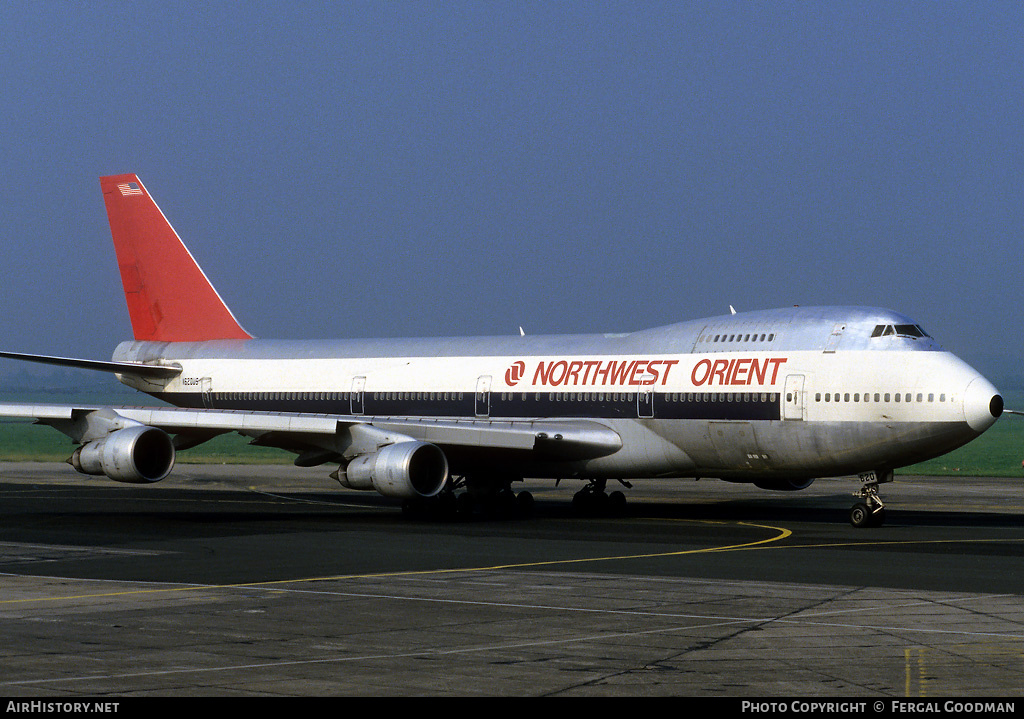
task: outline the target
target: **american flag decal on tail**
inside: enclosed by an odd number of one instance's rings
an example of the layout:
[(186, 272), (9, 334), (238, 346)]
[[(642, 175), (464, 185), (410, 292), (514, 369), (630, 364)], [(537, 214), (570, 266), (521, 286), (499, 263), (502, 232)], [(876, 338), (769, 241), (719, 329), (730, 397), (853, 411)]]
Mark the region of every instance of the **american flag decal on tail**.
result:
[(140, 196), (144, 194), (138, 183), (134, 182), (127, 183), (119, 184), (117, 186), (123, 196)]

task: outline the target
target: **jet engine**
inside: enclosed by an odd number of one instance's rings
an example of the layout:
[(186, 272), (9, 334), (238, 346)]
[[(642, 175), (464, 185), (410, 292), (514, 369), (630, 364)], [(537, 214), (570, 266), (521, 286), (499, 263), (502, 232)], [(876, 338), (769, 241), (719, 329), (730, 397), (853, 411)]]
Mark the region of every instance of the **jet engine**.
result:
[(100, 439), (87, 442), (75, 450), (68, 462), (80, 473), (92, 475), (104, 475), (113, 480), (126, 483), (151, 483), (159, 481), (167, 477), (174, 465), (175, 451), (171, 437), (160, 429), (143, 425), (137, 425), (115, 431)]
[(754, 482), (755, 486), (761, 489), (776, 491), (796, 491), (805, 489), (813, 483), (813, 478), (802, 479), (788, 478), (780, 479), (764, 480)]
[(442, 490), (448, 477), (448, 463), (443, 451), (435, 445), (419, 441), (403, 441), (385, 447), (376, 452), (359, 456), (352, 460), (344, 470), (339, 470), (335, 476), (344, 487), (361, 490), (375, 490), (385, 496), (407, 499), (434, 497)]

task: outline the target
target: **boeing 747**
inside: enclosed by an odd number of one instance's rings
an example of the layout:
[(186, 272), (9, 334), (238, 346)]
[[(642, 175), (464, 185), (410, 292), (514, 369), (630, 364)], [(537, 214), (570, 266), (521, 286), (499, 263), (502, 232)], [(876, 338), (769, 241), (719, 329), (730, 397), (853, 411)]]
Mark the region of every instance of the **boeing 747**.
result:
[(658, 477), (716, 478), (772, 490), (801, 490), (818, 478), (858, 476), (862, 484), (849, 518), (854, 527), (879, 526), (885, 516), (878, 485), (892, 480), (894, 469), (945, 454), (983, 434), (1003, 412), (1003, 398), (987, 379), (944, 348), (913, 319), (889, 310), (864, 307), (801, 307), (731, 314), (623, 334), (405, 339), (283, 341), (253, 338), (237, 321), (135, 174), (101, 177), (101, 185), (135, 339), (118, 344), (110, 362), (1, 352), (0, 356), (112, 372), (123, 383), (171, 405), (140, 408), (80, 405), (0, 404), (0, 416), (31, 418), (60, 430), (79, 445), (69, 461), (79, 472), (131, 483), (159, 482), (172, 472), (176, 453), (230, 431), (293, 452), (297, 466), (337, 466), (332, 475), (344, 488), (375, 491), (416, 506), (459, 507), (482, 501), (529, 507), (532, 497), (513, 488), (526, 477), (581, 480), (575, 503), (622, 506), (623, 491), (607, 492), (609, 482)]

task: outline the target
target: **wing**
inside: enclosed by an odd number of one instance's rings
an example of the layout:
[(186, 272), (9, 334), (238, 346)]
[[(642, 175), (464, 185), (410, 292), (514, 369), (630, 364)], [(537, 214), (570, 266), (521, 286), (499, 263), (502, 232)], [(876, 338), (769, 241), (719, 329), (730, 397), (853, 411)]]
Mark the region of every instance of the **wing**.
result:
[(56, 428), (80, 444), (68, 462), (84, 473), (105, 475), (120, 482), (156, 482), (170, 474), (176, 450), (187, 449), (222, 433), (233, 432), (249, 437), (253, 444), (278, 447), (297, 453), (295, 464), (307, 467), (336, 461), (341, 466), (337, 478), (347, 487), (376, 490), (394, 497), (430, 496), (440, 491), (448, 477), (450, 458), (458, 462), (486, 457), (493, 466), (512, 456), (519, 461), (554, 462), (592, 459), (612, 454), (623, 447), (619, 434), (605, 425), (589, 420), (545, 420), (501, 421), (478, 419), (441, 419), (390, 417), (353, 417), (340, 415), (155, 407), (0, 403), (0, 417), (31, 419)]

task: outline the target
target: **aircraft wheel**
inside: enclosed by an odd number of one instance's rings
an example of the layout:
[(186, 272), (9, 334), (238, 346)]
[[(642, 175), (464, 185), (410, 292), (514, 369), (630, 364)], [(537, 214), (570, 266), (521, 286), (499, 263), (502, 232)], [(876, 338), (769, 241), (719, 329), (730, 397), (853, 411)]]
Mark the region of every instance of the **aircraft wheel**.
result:
[(586, 490), (580, 490), (574, 494), (572, 501), (573, 508), (578, 511), (582, 511), (586, 509), (590, 503), (590, 492)]
[(627, 501), (623, 492), (619, 491), (615, 491), (609, 494), (608, 503), (608, 507), (609, 513), (615, 516), (619, 516), (625, 513)]
[(515, 494), (509, 489), (502, 489), (493, 499), (493, 505), (492, 510), (495, 515), (499, 517), (509, 517), (514, 515), (517, 507)]
[(516, 502), (519, 513), (523, 516), (532, 516), (534, 509), (534, 496), (528, 491), (521, 491), (516, 497)]
[(856, 503), (850, 511), (849, 520), (852, 526), (856, 528), (876, 527), (881, 525), (884, 521), (884, 508), (874, 513), (870, 509), (866, 503)]
[(586, 488), (576, 493), (573, 498), (573, 506), (576, 511), (584, 515), (597, 516), (604, 514), (613, 508), (611, 497), (604, 492)]

